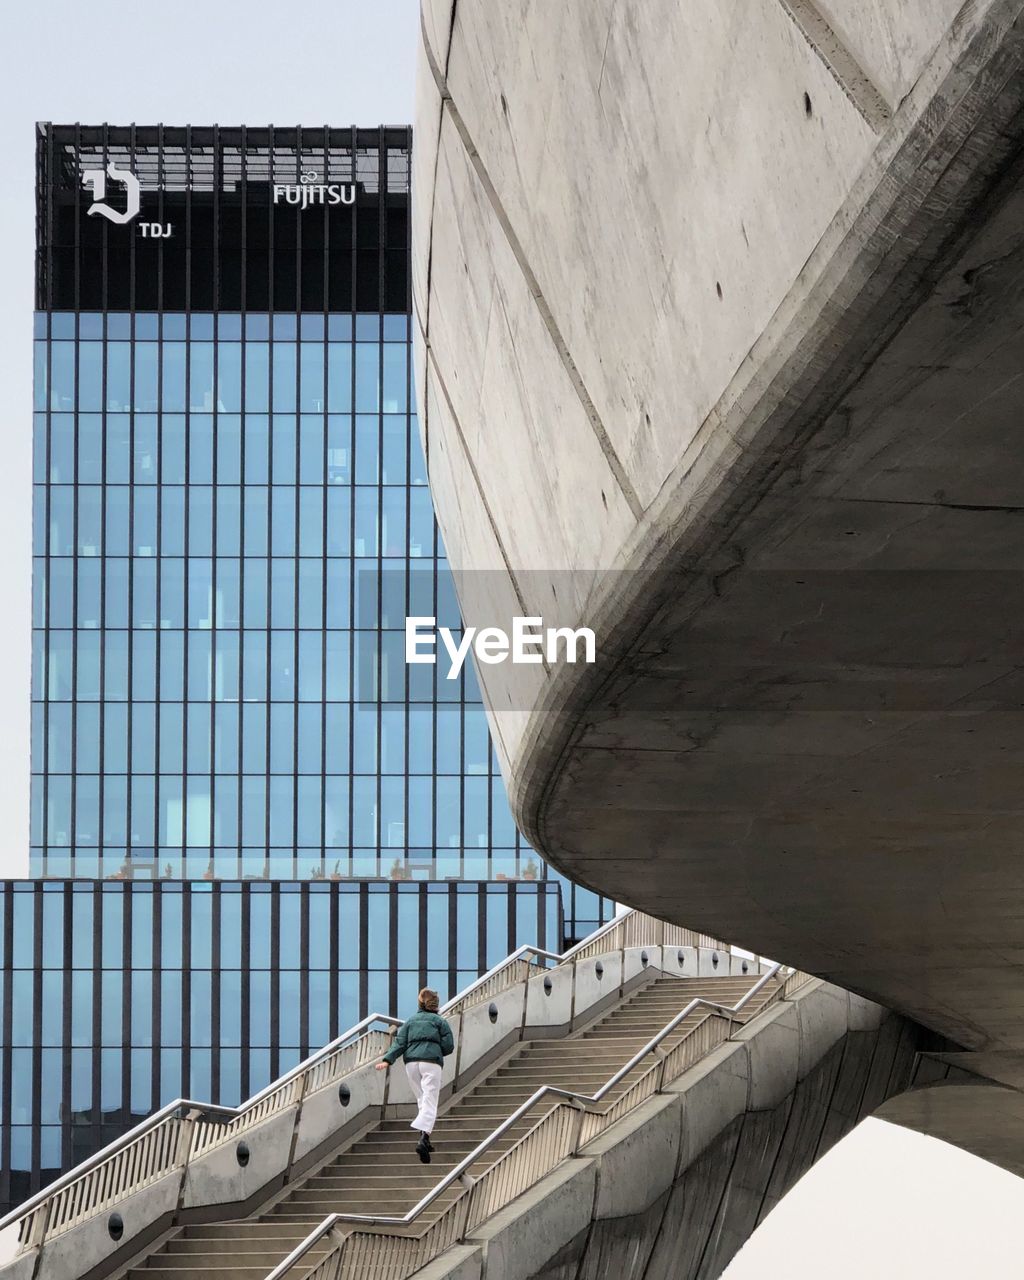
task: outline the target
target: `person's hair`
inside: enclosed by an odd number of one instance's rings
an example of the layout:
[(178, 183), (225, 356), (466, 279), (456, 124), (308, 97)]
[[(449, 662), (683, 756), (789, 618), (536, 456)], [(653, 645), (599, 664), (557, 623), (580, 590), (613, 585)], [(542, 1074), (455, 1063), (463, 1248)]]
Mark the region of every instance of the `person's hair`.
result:
[(433, 1012), (437, 1012), (439, 1005), (439, 997), (437, 992), (429, 988), (422, 988), (418, 994), (418, 999), (419, 1007), (423, 1010)]

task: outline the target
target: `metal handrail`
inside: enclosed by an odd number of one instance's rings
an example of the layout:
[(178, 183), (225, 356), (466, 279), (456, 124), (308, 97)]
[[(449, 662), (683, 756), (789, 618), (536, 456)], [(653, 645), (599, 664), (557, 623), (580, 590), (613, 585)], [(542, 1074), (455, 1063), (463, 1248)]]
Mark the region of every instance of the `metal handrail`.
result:
[(374, 1013), (369, 1015), (326, 1045), (314, 1052), (283, 1075), (273, 1081), (238, 1108), (239, 1114), (250, 1109), (298, 1077), (321, 1060), (326, 1058), (353, 1038), (358, 1038), (359, 1033), (367, 1030), (375, 1023), (385, 1023), (396, 1028), (402, 1026), (402, 1019), (389, 1015)]
[[(631, 921), (637, 918), (644, 918), (660, 927), (661, 937), (645, 938), (642, 945), (684, 945), (716, 949), (731, 952), (732, 946), (709, 935), (646, 915), (634, 909), (630, 909), (622, 914), (614, 917), (603, 926), (568, 950), (563, 957), (565, 963), (575, 959), (578, 954), (591, 949), (605, 937), (619, 929), (628, 933)], [(686, 942), (669, 942), (665, 935), (666, 931), (686, 935)]]
[[(283, 1095), (289, 1086), (349, 1044), (357, 1044), (375, 1023), (396, 1029), (402, 1019), (374, 1012), (313, 1053), (236, 1108), (182, 1098), (173, 1100), (0, 1218), (0, 1231), (21, 1223), (24, 1248), (41, 1225), (43, 1234), (48, 1231), (50, 1208), (40, 1217), (34, 1217), (43, 1206), (58, 1204), (56, 1198), (162, 1126), (178, 1119), (189, 1131), (174, 1129), (171, 1144), (178, 1143), (178, 1153), (164, 1165), (151, 1166), (146, 1181), (175, 1172), (184, 1177), (192, 1159), (224, 1139), (220, 1136), (203, 1146), (204, 1130), (191, 1131), (197, 1122), (205, 1121), (225, 1130), (273, 1096)], [(515, 973), (520, 962), (560, 965), (574, 964), (578, 955), (620, 931), (622, 936), (616, 950), (625, 950), (629, 929), (648, 917), (632, 909), (610, 920), (562, 955), (530, 944), (521, 947), (480, 976), (445, 1004), (441, 1011), (453, 1016), (461, 1013), (473, 1003), (474, 993), (479, 1000), (504, 988), (491, 985), (506, 970), (512, 986), (522, 979)], [(705, 945), (726, 946), (700, 935), (693, 936)], [(128, 1194), (139, 1181), (136, 1169), (134, 1186), (121, 1188), (121, 1194)], [(672, 926), (652, 920), (663, 931)], [(111, 1188), (107, 1189), (103, 1204), (108, 1202)], [(647, 945), (659, 945), (652, 940)]]
[(517, 961), (531, 956), (541, 959), (561, 963), (568, 959), (572, 952), (563, 954), (551, 952), (530, 944), (524, 944), (502, 960), (454, 996), (440, 1009), (441, 1013), (449, 1012), (466, 1003), (474, 992), (499, 974), (504, 968), (512, 968)]
[(650, 1054), (683, 1022), (700, 1007), (736, 1021), (736, 1016), (784, 967), (775, 962), (733, 1006), (696, 996), (620, 1068), (593, 1094), (589, 1095), (555, 1086), (541, 1086), (403, 1216), (345, 1214), (336, 1212), (329, 1215), (267, 1275), (266, 1280), (279, 1280), (337, 1225), (357, 1223), (369, 1226), (408, 1226), (453, 1184), (463, 1178), (472, 1165), (498, 1143), (505, 1133), (544, 1098), (555, 1098), (571, 1102), (589, 1112), (646, 1057)]
[(327, 1057), (377, 1022), (384, 1022), (396, 1027), (401, 1025), (401, 1019), (375, 1013), (370, 1015), (315, 1052), (240, 1105), (233, 1107), (181, 1098), (169, 1102), (122, 1135), (81, 1162), (0, 1218), (0, 1232), (27, 1217), (49, 1199), (88, 1174), (166, 1120), (180, 1117), (179, 1113), (195, 1113), (187, 1118), (212, 1120), (228, 1123), (241, 1117), (321, 1060)]
[(566, 962), (571, 961), (579, 951), (592, 944), (599, 941), (610, 933), (622, 926), (623, 921), (636, 913), (633, 909), (621, 915), (614, 916), (603, 925), (569, 949), (559, 958)]
[[(528, 944), (522, 946), (491, 968), (443, 1006), (441, 1012), (447, 1012), (468, 1004), (474, 991), (483, 988), (504, 969), (512, 969), (517, 961), (531, 957), (541, 960), (551, 961), (558, 965), (572, 963), (582, 951), (590, 949), (615, 932), (626, 929), (629, 921), (644, 916), (641, 912), (631, 909), (621, 915), (615, 916), (585, 938), (563, 953), (556, 953)], [(694, 936), (698, 944), (730, 951), (729, 945), (702, 934)], [(663, 928), (680, 928), (669, 925), (662, 921), (654, 921)], [(659, 945), (652, 941), (648, 945)]]
[(474, 991), (483, 987), (504, 969), (511, 969), (518, 960), (534, 957), (540, 960), (548, 960), (560, 965), (572, 962), (578, 952), (597, 943), (622, 926), (624, 921), (637, 915), (637, 911), (631, 910), (623, 915), (614, 917), (564, 953), (555, 953), (530, 944), (525, 944), (499, 962), (455, 996), (442, 1009), (443, 1013), (468, 1002)]
[(194, 1112), (196, 1118), (225, 1116), (232, 1119), (236, 1109), (182, 1098), (168, 1103), (146, 1118), (133, 1128), (93, 1154), (72, 1169), (59, 1177), (0, 1219), (0, 1232), (26, 1216), (51, 1196), (64, 1189), (93, 1168), (97, 1167), (119, 1150), (158, 1126), (165, 1120), (178, 1117), (179, 1112)]

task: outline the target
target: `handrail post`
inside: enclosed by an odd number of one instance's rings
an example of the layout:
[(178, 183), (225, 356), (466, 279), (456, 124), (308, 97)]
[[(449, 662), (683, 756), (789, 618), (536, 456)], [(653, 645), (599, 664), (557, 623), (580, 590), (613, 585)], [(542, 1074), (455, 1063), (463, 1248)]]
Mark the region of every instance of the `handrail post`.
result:
[(285, 1186), (291, 1181), (292, 1171), (304, 1102), (308, 1087), (309, 1071), (307, 1070), (298, 1077), (294, 1100), (296, 1107), (288, 1153), (288, 1157), (283, 1176)]
[(456, 1038), (455, 1045), (455, 1058), (452, 1082), (452, 1090), (453, 1094), (458, 1092), (461, 1070), (462, 1044), (463, 1037), (462, 1035), (464, 1016), (461, 1009), (458, 1014), (458, 1027), (459, 1033)]
[(177, 1159), (181, 1165), (181, 1174), (176, 1202), (174, 1219), (176, 1224), (183, 1207), (187, 1175), (189, 1168), (195, 1128), (197, 1121), (195, 1115), (189, 1114), (180, 1121), (180, 1127), (178, 1137), (178, 1154)]
[(52, 1198), (41, 1207), (41, 1211), (36, 1215), (30, 1237), (25, 1243), (25, 1249), (32, 1248), (37, 1244), (41, 1245), (44, 1241), (47, 1233), (54, 1202)]
[(574, 1124), (574, 1129), (570, 1147), (570, 1154), (575, 1155), (579, 1153), (584, 1118), (586, 1114), (586, 1105), (577, 1098), (572, 1098), (571, 1103), (576, 1113)]
[(390, 1089), (391, 1066), (384, 1071), (384, 1077), (382, 1093), (381, 1114), (381, 1123), (383, 1124), (387, 1117), (387, 1111)]
[(461, 1009), (458, 1015), (458, 1034), (456, 1038), (455, 1063), (452, 1081), (452, 1095), (456, 1094), (460, 1088), (462, 1069), (462, 1052), (465, 1012)]
[(36, 1247), (36, 1253), (31, 1274), (31, 1280), (37, 1280), (41, 1264), (43, 1249), (48, 1231), (52, 1212), (55, 1201), (51, 1198), (45, 1204), (38, 1216), (42, 1226), (37, 1229), (34, 1223), (32, 1234), (35, 1239), (26, 1243), (25, 1248)]

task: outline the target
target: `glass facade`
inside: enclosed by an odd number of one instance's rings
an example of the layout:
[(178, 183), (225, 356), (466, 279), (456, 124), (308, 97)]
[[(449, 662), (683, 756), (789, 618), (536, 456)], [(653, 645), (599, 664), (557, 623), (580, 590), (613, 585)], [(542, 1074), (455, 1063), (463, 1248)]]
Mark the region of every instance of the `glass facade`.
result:
[(432, 511), (410, 391), (410, 346), (406, 314), (50, 313), (37, 315), (36, 363), (32, 874), (134, 878), (532, 877), (542, 870), (512, 822), (472, 669), (449, 681), (442, 666), (405, 665), (404, 628), (406, 614), (432, 614), (457, 629), (458, 610)]
[(409, 1011), (420, 986), (430, 984), (447, 998), (523, 942), (557, 947), (561, 930), (559, 890), (553, 882), (533, 884), (459, 883), (103, 883), (80, 881), (0, 883), (0, 1213), (167, 1102), (181, 1095), (235, 1105), (369, 1013)]

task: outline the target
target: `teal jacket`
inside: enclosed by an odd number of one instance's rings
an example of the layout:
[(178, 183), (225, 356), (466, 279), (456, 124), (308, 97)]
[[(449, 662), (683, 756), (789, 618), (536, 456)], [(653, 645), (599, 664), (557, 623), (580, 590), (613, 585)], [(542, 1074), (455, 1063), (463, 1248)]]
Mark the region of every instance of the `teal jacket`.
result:
[(454, 1038), (448, 1022), (438, 1014), (421, 1009), (401, 1026), (390, 1049), (383, 1056), (383, 1060), (392, 1065), (401, 1056), (407, 1062), (427, 1062), (442, 1066), (444, 1058), (454, 1051)]

